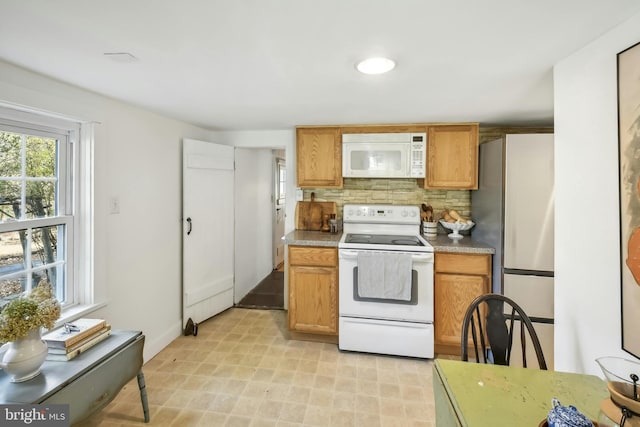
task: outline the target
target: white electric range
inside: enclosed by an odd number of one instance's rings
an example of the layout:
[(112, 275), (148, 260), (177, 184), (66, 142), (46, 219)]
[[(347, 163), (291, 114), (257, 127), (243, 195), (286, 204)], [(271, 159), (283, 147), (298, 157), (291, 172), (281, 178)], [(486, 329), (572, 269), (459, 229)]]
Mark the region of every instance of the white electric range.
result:
[(433, 332), (433, 267), (434, 259), (433, 248), (420, 234), (420, 207), (411, 205), (345, 205), (343, 211), (343, 235), (338, 245), (339, 259), (339, 349), (344, 350), (426, 358), (434, 358)]

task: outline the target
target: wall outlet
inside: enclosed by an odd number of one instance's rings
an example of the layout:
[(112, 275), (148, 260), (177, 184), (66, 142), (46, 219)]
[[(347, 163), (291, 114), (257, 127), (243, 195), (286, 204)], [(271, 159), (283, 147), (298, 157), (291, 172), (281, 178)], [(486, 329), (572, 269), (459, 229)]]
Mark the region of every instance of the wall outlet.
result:
[(296, 201), (303, 201), (303, 190), (299, 188), (297, 189), (296, 190)]

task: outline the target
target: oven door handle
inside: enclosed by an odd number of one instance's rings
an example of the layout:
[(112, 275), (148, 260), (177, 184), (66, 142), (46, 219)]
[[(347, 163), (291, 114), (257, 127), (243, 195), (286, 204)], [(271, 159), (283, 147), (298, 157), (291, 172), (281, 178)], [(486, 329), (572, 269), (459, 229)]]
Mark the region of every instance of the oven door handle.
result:
[(434, 255), (431, 253), (427, 253), (425, 254), (416, 254), (412, 256), (412, 261), (417, 262), (433, 262), (434, 260)]
[[(434, 258), (433, 253), (422, 253), (420, 254), (412, 254), (412, 261), (417, 262), (433, 262)], [(357, 259), (358, 251), (348, 250), (344, 249), (339, 251), (339, 258), (346, 259)]]
[(357, 251), (347, 250), (340, 250), (339, 253), (339, 258), (348, 259), (356, 259), (357, 257), (358, 252)]

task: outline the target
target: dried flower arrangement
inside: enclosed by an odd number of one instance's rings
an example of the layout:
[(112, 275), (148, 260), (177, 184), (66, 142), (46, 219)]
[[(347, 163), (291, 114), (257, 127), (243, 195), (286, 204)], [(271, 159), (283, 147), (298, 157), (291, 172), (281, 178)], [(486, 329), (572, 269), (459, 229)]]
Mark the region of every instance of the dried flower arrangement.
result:
[(30, 330), (41, 327), (51, 329), (60, 315), (61, 307), (54, 294), (51, 284), (46, 280), (41, 280), (39, 284), (26, 296), (22, 296), (13, 300), (3, 307), (0, 313), (0, 342), (7, 342), (26, 337)]

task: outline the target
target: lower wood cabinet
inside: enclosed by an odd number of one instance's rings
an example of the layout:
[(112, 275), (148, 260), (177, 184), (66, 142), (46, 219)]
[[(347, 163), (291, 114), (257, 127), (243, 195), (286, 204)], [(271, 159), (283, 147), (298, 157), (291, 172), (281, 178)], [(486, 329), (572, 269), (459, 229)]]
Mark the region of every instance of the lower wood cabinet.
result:
[(491, 273), (492, 255), (484, 254), (436, 253), (434, 269), (435, 273), (434, 288), (434, 340), (436, 353), (445, 354), (460, 355), (460, 348), (462, 323), (467, 307), (478, 296), (491, 291)]
[(288, 277), (289, 297), (288, 320), (289, 329), (298, 332), (328, 335), (338, 335), (338, 257), (336, 248), (313, 247), (303, 246), (288, 246)]

